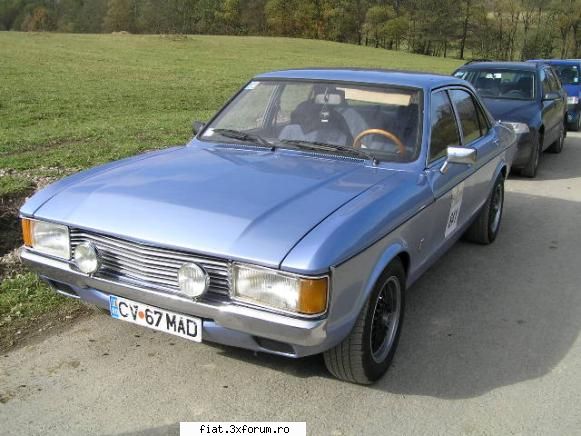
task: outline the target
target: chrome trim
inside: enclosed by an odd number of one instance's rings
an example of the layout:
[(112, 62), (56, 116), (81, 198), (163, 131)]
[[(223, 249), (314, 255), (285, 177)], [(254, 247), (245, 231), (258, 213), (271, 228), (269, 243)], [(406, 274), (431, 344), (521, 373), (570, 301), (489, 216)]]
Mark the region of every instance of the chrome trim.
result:
[[(20, 249), (20, 255), (23, 262), (42, 277), (67, 284), (77, 291), (82, 300), (93, 304), (98, 303), (97, 299), (102, 297), (108, 299), (108, 295), (117, 295), (168, 310), (199, 317), (205, 320), (213, 320), (216, 324), (232, 333), (234, 331), (288, 343), (302, 347), (315, 347), (315, 352), (322, 352), (326, 347), (328, 318), (306, 319), (295, 316), (291, 317), (273, 313), (257, 308), (245, 307), (230, 301), (218, 300), (192, 300), (181, 295), (162, 292), (155, 289), (147, 289), (130, 284), (86, 275), (70, 268), (69, 262), (48, 258), (30, 251), (26, 246)], [(231, 345), (241, 345), (232, 342)]]
[(197, 265), (209, 276), (209, 285), (204, 295), (197, 298), (208, 296), (228, 298), (231, 286), (230, 261), (210, 258), (176, 250), (152, 246), (141, 243), (97, 233), (71, 228), (69, 232), (71, 249), (74, 257), (75, 247), (84, 242), (92, 243), (97, 249), (101, 262), (100, 268), (92, 275), (97, 278), (104, 278), (145, 288), (153, 289), (190, 298), (180, 290), (178, 279), (178, 271), (185, 263), (192, 263)]
[[(303, 275), (299, 274), (286, 272), (252, 264), (237, 262), (233, 262), (231, 266), (231, 281), (232, 285), (230, 291), (230, 299), (243, 306), (251, 308), (256, 308), (278, 314), (308, 319), (314, 319), (323, 317), (328, 313), (330, 301), (331, 278), (329, 274), (314, 276)], [(235, 267), (245, 267), (251, 269), (263, 270), (275, 275), (300, 279), (314, 280), (321, 279), (327, 279), (327, 285), (326, 306), (324, 311), (316, 314), (309, 315), (298, 312), (279, 309), (275, 307), (263, 304), (260, 304), (253, 300), (251, 302), (247, 299), (235, 296), (236, 284), (234, 271)]]

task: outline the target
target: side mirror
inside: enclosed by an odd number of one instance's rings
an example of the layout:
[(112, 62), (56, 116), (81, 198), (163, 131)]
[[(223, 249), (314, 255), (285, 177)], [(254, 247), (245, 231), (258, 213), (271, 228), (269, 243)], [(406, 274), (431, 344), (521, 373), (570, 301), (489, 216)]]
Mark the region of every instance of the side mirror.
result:
[(198, 132), (204, 128), (205, 125), (206, 124), (200, 121), (194, 121), (193, 124), (193, 128), (192, 128), (194, 136), (195, 134), (196, 136)]
[(446, 173), (450, 164), (454, 164), (471, 165), (476, 162), (477, 153), (476, 149), (471, 148), (459, 147), (447, 147), (447, 159), (439, 170), (442, 174)]
[(560, 94), (558, 92), (552, 91), (550, 92), (549, 92), (543, 96), (543, 101), (552, 101), (556, 100), (560, 98)]

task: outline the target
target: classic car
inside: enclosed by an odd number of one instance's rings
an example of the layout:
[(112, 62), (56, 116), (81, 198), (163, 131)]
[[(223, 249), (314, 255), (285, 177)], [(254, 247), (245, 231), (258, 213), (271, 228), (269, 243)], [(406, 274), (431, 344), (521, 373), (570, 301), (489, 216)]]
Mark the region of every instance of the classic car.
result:
[(207, 341), (295, 358), (322, 353), (329, 371), (340, 379), (363, 384), (378, 380), (392, 362), (402, 327), (406, 290), (462, 235), (482, 245), (493, 242), (499, 231), (504, 201), (504, 181), (509, 172), (517, 138), (512, 129), (494, 121), (468, 82), (441, 75), (353, 69), (311, 69), (270, 72), (253, 77), (207, 124), (195, 123), (195, 136), (187, 145), (151, 152), (78, 173), (53, 184), (28, 199), (21, 209), (24, 243), (20, 257), (59, 293), (99, 306), (115, 318), (166, 332), (194, 341)]
[(548, 59), (546, 60), (532, 60), (528, 62), (543, 62), (551, 66), (556, 71), (567, 94), (567, 120), (568, 128), (573, 131), (577, 131), (581, 130), (581, 59)]
[(519, 170), (522, 175), (532, 178), (536, 176), (542, 152), (546, 150), (556, 153), (561, 153), (566, 135), (566, 95), (556, 74), (550, 66), (541, 62), (475, 62), (463, 66), (454, 72), (454, 76), (470, 81), (477, 90), (495, 119), (512, 124), (518, 136), (518, 149), (513, 164), (514, 170)]

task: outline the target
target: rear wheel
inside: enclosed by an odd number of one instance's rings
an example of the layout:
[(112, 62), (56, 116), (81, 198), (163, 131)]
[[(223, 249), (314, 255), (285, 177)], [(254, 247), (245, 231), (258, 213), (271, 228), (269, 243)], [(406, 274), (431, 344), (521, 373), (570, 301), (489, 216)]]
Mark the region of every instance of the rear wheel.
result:
[(499, 231), (503, 211), (504, 201), (504, 177), (500, 174), (493, 187), (493, 189), (487, 201), (474, 222), (468, 229), (464, 235), (467, 240), (484, 245), (492, 243), (496, 238)]
[(330, 373), (339, 379), (358, 384), (370, 384), (377, 380), (386, 372), (390, 365), (396, 350), (402, 326), (405, 302), (405, 271), (400, 260), (396, 259), (386, 268), (362, 310), (351, 333), (340, 344), (324, 353), (325, 364)]
[(558, 139), (550, 146), (548, 150), (552, 153), (561, 153), (563, 147), (566, 134), (566, 131), (564, 123), (563, 123), (560, 130)]
[(576, 122), (571, 124), (570, 126), (570, 130), (575, 131), (580, 131), (581, 129), (581, 114), (579, 114)]

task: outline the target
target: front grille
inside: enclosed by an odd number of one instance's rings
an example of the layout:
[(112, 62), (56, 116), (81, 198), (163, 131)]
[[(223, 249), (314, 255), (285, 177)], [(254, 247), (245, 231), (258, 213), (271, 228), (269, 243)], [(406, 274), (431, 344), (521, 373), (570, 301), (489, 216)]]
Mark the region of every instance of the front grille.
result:
[(186, 262), (195, 263), (206, 271), (210, 278), (208, 294), (223, 297), (228, 296), (230, 287), (230, 264), (226, 261), (163, 248), (154, 247), (147, 245), (77, 229), (70, 229), (70, 236), (71, 250), (72, 256), (77, 245), (84, 242), (90, 242), (94, 244), (98, 251), (101, 262), (101, 266), (94, 276), (146, 288), (160, 290), (171, 293), (180, 294), (177, 276), (178, 269)]

